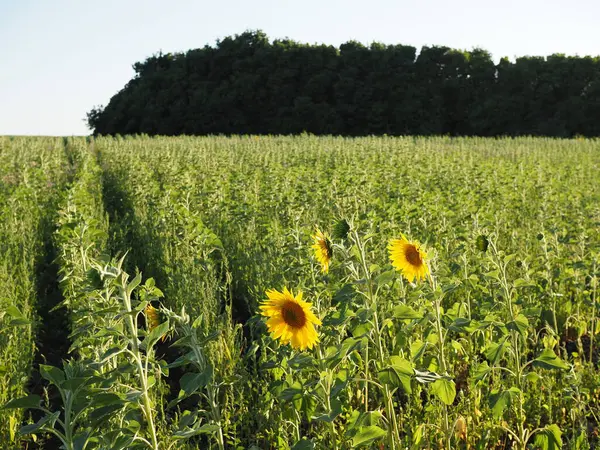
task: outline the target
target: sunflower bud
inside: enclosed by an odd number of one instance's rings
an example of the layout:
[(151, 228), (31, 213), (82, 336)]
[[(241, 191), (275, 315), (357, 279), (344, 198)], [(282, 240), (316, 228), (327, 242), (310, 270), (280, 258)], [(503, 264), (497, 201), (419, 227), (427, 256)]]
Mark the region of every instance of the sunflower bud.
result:
[[(148, 304), (144, 310), (146, 322), (146, 326), (149, 333), (150, 332), (157, 327), (160, 323), (160, 318), (159, 311), (150, 304)], [(163, 343), (166, 336), (163, 336), (162, 339)]]
[(332, 238), (335, 240), (345, 240), (347, 237), (350, 230), (350, 225), (345, 219), (341, 219), (336, 222), (333, 227), (332, 232)]
[(476, 240), (476, 246), (478, 250), (485, 253), (487, 250), (489, 243), (488, 238), (484, 235), (479, 235)]

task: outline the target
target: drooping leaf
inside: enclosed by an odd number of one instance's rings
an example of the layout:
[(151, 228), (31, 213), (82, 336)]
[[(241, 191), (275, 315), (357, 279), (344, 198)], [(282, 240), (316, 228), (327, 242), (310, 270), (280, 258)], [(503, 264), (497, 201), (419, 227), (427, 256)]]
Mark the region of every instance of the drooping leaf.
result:
[(356, 448), (370, 444), (379, 439), (387, 435), (387, 432), (379, 427), (374, 425), (369, 426), (361, 427), (352, 439), (353, 448)]
[(504, 353), (505, 347), (508, 337), (509, 336), (505, 336), (499, 343), (493, 342), (489, 343), (487, 347), (486, 346), (485, 356), (492, 365), (494, 365), (500, 360)]
[(431, 386), (432, 393), (438, 397), (444, 404), (449, 405), (453, 403), (456, 396), (456, 387), (454, 381), (443, 378), (442, 379), (436, 380)]
[(36, 408), (40, 406), (41, 397), (37, 395), (29, 395), (27, 396), (11, 400), (1, 407), (0, 409), (8, 409), (29, 408)]
[(401, 304), (396, 306), (393, 313), (395, 318), (400, 320), (413, 319), (421, 319), (424, 315), (420, 313), (411, 308), (410, 306)]
[(571, 367), (563, 361), (556, 355), (552, 349), (548, 348), (542, 352), (540, 356), (533, 361), (533, 365), (546, 369), (552, 369), (567, 370)]
[(512, 387), (507, 390), (501, 391), (496, 390), (492, 391), (489, 397), (489, 401), (494, 417), (497, 418), (501, 418), (506, 408), (506, 407), (510, 405), (514, 396), (519, 395), (521, 391), (517, 387)]
[(380, 382), (388, 385), (394, 388), (398, 388), (402, 386), (406, 393), (412, 393), (411, 384), (411, 379), (414, 374), (414, 370), (410, 362), (398, 356), (392, 356), (390, 359), (390, 364), (382, 369), (378, 373), (378, 378)]
[(558, 450), (562, 449), (562, 434), (560, 428), (555, 424), (551, 424), (536, 433), (534, 442), (536, 446), (542, 450)]

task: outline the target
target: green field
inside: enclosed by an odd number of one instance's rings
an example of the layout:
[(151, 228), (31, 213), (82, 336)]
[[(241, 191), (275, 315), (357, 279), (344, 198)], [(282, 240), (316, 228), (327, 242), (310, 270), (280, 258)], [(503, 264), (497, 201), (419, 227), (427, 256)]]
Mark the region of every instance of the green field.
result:
[[(394, 449), (600, 449), (600, 296), (600, 139), (373, 138), (302, 137), (53, 138), (0, 137), (0, 406), (0, 448), (130, 449), (313, 449), (385, 448)], [(319, 342), (303, 351), (270, 335), (259, 307), (267, 298), (266, 290), (301, 292), (322, 324), (316, 326)], [(420, 243), (430, 276), (410, 282), (390, 262), (388, 244), (402, 237)], [(316, 226), (330, 237), (331, 264), (325, 274), (312, 248)]]

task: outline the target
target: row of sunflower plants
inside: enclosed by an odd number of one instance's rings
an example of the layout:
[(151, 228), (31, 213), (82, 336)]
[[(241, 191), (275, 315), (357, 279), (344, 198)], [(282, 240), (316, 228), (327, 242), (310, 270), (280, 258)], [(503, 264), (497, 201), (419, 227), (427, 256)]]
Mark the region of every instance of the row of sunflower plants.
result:
[[(81, 147), (75, 157), (78, 161), (79, 171), (60, 211), (56, 241), (60, 250), (61, 284), (65, 298), (64, 307), (68, 308), (71, 320), (71, 357), (60, 367), (41, 364), (39, 371), (49, 384), (48, 391), (56, 392), (60, 402), (51, 403), (35, 394), (13, 399), (2, 407), (9, 412), (26, 408), (41, 411), (41, 419), (20, 429), (19, 435), (51, 434), (65, 449), (106, 448), (184, 448), (184, 441), (203, 435), (216, 435), (221, 449), (224, 445), (219, 423), (207, 423), (204, 412), (200, 409), (184, 410), (177, 405), (200, 393), (212, 404), (213, 417), (220, 406), (216, 392), (224, 385), (219, 374), (214, 374), (207, 346), (218, 337), (204, 332), (202, 315), (192, 318), (183, 309), (177, 314), (168, 309), (155, 309), (163, 295), (150, 277), (143, 285), (140, 272), (132, 280), (123, 268), (124, 257), (114, 260), (103, 254), (107, 240), (108, 224), (103, 208), (102, 191), (102, 172), (96, 164), (95, 155)], [(171, 370), (183, 366), (189, 367), (181, 378), (179, 395), (168, 406), (160, 386)], [(173, 345), (182, 350), (180, 357), (170, 364), (155, 353), (159, 344), (169, 333), (177, 338)]]
[[(180, 317), (191, 317), (193, 321), (179, 329), (185, 334), (184, 342), (194, 342), (192, 349), (165, 348), (166, 354), (178, 360), (172, 367), (170, 384), (171, 390), (165, 396), (170, 407), (180, 403), (182, 394), (198, 396), (196, 413), (199, 421), (208, 425), (204, 429), (219, 449), (239, 445), (244, 433), (254, 433), (246, 422), (251, 418), (244, 392), (248, 379), (241, 351), (242, 341), (241, 326), (233, 323), (229, 270), (227, 257), (220, 240), (204, 223), (200, 211), (191, 204), (189, 194), (177, 179), (164, 179), (134, 151), (124, 153), (137, 155), (126, 164), (122, 164), (123, 157), (117, 160), (114, 153), (123, 151), (110, 140), (97, 139), (95, 145), (99, 152), (105, 176), (109, 182), (107, 209), (117, 211), (123, 207), (118, 203), (125, 199), (130, 208), (126, 214), (119, 213), (116, 226), (120, 234), (115, 241), (122, 247), (130, 248), (130, 263), (143, 266), (146, 273), (153, 275), (164, 292), (164, 298), (160, 306), (155, 303), (157, 318), (171, 316), (170, 311), (186, 311)], [(177, 394), (177, 380), (179, 387), (187, 386)], [(212, 336), (208, 340), (200, 336)]]
[[(53, 217), (60, 194), (60, 189), (66, 179), (66, 161), (62, 140), (55, 138), (34, 139), (0, 137), (0, 387), (0, 406), (13, 398), (22, 396), (27, 390), (34, 389), (31, 379), (35, 356), (40, 353), (39, 344), (43, 337), (44, 325), (40, 320), (40, 309), (47, 307), (39, 295), (44, 290), (41, 284), (47, 258), (45, 244), (51, 234)], [(21, 410), (0, 409), (0, 448), (14, 448), (18, 445), (17, 431), (25, 416)]]

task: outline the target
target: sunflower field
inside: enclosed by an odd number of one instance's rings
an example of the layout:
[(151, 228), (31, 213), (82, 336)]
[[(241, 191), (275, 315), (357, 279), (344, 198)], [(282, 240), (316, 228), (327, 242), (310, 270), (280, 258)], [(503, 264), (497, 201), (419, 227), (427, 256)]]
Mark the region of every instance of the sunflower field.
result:
[(302, 136), (189, 137), (0, 138), (0, 449), (295, 449), (600, 449), (600, 140), (379, 137), (350, 138)]

